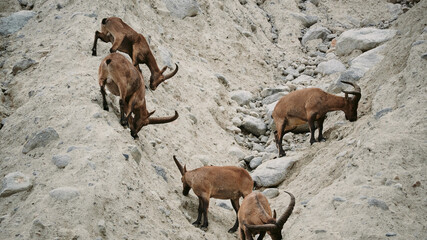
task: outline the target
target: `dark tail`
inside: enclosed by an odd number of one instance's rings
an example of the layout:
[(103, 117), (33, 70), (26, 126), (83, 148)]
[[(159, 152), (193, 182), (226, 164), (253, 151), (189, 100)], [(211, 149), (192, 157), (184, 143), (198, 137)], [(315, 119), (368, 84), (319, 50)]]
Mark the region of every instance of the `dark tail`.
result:
[(106, 24), (108, 19), (107, 18), (103, 18), (105, 19), (102, 19), (102, 24)]

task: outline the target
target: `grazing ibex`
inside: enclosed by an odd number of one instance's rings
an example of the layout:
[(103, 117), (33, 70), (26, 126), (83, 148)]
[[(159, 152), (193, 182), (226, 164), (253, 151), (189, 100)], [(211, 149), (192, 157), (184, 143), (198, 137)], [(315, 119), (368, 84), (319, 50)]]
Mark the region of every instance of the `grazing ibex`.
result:
[(101, 61), (98, 73), (100, 89), (103, 99), (103, 104), (104, 110), (108, 111), (109, 110), (106, 98), (105, 86), (107, 86), (108, 90), (113, 94), (121, 97), (119, 101), (121, 118), (120, 123), (124, 126), (128, 125), (128, 119), (132, 137), (138, 138), (138, 133), (142, 127), (151, 124), (158, 124), (171, 122), (178, 118), (178, 114), (175, 110), (175, 115), (171, 117), (151, 118), (150, 117), (154, 112), (149, 113), (146, 107), (145, 94), (145, 87), (142, 74), (122, 55), (118, 53), (111, 53)]
[(167, 68), (166, 65), (161, 71), (159, 68), (147, 42), (143, 35), (136, 32), (119, 18), (115, 17), (111, 17), (102, 19), (101, 32), (97, 31), (95, 33), (95, 37), (91, 55), (96, 56), (98, 38), (105, 42), (109, 42), (114, 43), (110, 49), (110, 53), (116, 52), (118, 50), (126, 53), (131, 57), (133, 65), (139, 69), (139, 64), (146, 64), (151, 72), (150, 81), (150, 89), (155, 90), (159, 84), (175, 75), (178, 70), (178, 66), (176, 63), (176, 69), (171, 73), (165, 76), (163, 74)]
[(190, 190), (192, 189), (199, 199), (198, 218), (192, 225), (199, 226), (201, 223), (202, 214), (204, 217), (201, 229), (206, 230), (208, 226), (208, 219), (207, 217), (210, 198), (225, 199), (230, 199), (233, 207), (236, 212), (236, 221), (233, 227), (228, 230), (229, 233), (235, 232), (238, 227), (238, 220), (237, 215), (240, 207), (239, 202), (240, 197), (245, 197), (252, 192), (254, 183), (248, 172), (243, 168), (232, 166), (205, 166), (189, 171), (186, 170), (186, 166), (183, 167), (174, 155), (173, 158), (182, 176), (181, 180), (183, 184), (183, 195), (187, 196)]
[[(276, 127), (276, 135), (275, 133), (276, 144), (279, 150), (279, 157), (286, 155), (282, 147), (282, 141), (284, 134), (293, 130), (298, 126), (308, 122), (311, 134), (310, 142), (312, 145), (315, 141), (314, 133), (315, 129), (315, 120), (318, 124), (319, 131), (318, 142), (324, 140), (322, 133), (323, 129), (323, 124), (327, 112), (341, 110), (345, 113), (346, 119), (352, 122), (357, 120), (357, 113), (358, 103), (361, 97), (361, 89), (357, 84), (343, 81), (341, 82), (352, 85), (354, 87), (354, 91), (343, 91), (345, 94), (345, 98), (327, 93), (320, 89), (316, 88), (308, 88), (295, 91), (282, 97), (276, 105), (272, 114)], [(348, 94), (355, 95), (349, 98)]]
[(286, 211), (276, 220), (276, 212), (275, 210), (273, 216), (267, 199), (262, 193), (257, 192), (253, 192), (244, 198), (238, 214), (239, 222), (239, 234), (241, 240), (253, 240), (253, 235), (259, 234), (258, 240), (260, 240), (264, 238), (266, 232), (269, 234), (272, 240), (281, 240), (282, 238), (281, 231), (285, 223), (290, 216), (295, 205), (295, 197), (291, 193), (284, 191), (289, 194), (291, 198), (289, 205)]

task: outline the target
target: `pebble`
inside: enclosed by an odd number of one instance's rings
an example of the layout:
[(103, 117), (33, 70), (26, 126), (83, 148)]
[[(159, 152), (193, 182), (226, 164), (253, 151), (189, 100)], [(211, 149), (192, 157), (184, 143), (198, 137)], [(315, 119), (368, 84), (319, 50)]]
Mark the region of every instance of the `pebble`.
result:
[(70, 200), (79, 196), (79, 192), (76, 188), (70, 187), (59, 187), (49, 192), (49, 195), (53, 198), (57, 199), (58, 200)]
[(164, 168), (160, 166), (153, 164), (152, 165), (154, 168), (157, 174), (158, 175), (162, 177), (167, 183), (168, 181), (168, 180), (166, 172)]
[(2, 183), (2, 187), (0, 191), (0, 197), (7, 197), (16, 193), (23, 191), (25, 191), (32, 188), (33, 185), (29, 177), (24, 174), (20, 172), (14, 172), (7, 174), (3, 179)]
[(22, 153), (26, 154), (32, 150), (39, 147), (44, 147), (51, 142), (55, 140), (59, 139), (59, 136), (55, 129), (49, 127), (36, 133), (34, 135), (31, 139), (26, 142), (23, 148)]
[(373, 206), (381, 208), (383, 210), (389, 210), (389, 209), (388, 205), (384, 202), (380, 200), (373, 198), (369, 198), (368, 200), (368, 204), (371, 206)]
[(59, 168), (65, 168), (71, 161), (72, 160), (70, 156), (66, 155), (56, 155), (52, 157), (52, 163), (58, 167)]
[(265, 189), (262, 193), (263, 194), (268, 198), (271, 199), (277, 197), (279, 194), (279, 190), (276, 188), (269, 188)]

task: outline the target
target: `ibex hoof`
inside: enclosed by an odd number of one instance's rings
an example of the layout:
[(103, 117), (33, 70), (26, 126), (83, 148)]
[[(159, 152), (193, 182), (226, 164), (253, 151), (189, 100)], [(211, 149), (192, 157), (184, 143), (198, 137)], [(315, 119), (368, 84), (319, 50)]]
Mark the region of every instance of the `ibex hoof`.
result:
[(96, 55), (96, 50), (92, 50), (92, 56), (96, 56), (97, 54)]
[(125, 120), (121, 120), (120, 122), (123, 127), (126, 127), (128, 124), (129, 123)]
[(206, 232), (208, 230), (207, 226), (204, 226), (200, 227), (201, 230)]
[(199, 227), (200, 226), (200, 222), (196, 221), (191, 224), (194, 226)]
[(103, 107), (105, 111), (109, 111), (109, 107), (106, 105), (103, 106)]
[(327, 140), (324, 138), (320, 138), (319, 137), (318, 142), (325, 142)]

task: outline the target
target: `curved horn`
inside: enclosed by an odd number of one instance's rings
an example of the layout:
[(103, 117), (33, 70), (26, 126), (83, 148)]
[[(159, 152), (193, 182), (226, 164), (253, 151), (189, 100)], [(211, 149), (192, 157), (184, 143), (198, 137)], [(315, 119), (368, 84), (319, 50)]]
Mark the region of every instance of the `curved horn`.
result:
[(345, 81), (340, 81), (343, 83), (351, 85), (354, 87), (354, 91), (345, 91), (343, 90), (341, 91), (347, 94), (351, 94), (355, 95), (358, 100), (361, 98), (361, 89), (356, 83)]
[(172, 73), (165, 75), (164, 81), (165, 80), (166, 80), (172, 77), (177, 73), (178, 69), (178, 65), (176, 64), (175, 63), (176, 67), (175, 69)]
[(175, 115), (174, 116), (166, 117), (150, 118), (148, 119), (149, 121), (148, 125), (149, 124), (159, 124), (168, 123), (173, 121), (177, 119), (179, 115), (178, 115), (177, 111), (175, 111)]
[(289, 194), (291, 198), (291, 200), (286, 211), (280, 216), (276, 223), (277, 226), (281, 229), (287, 220), (290, 216), (292, 212), (295, 205), (295, 199), (294, 195), (289, 192), (285, 191), (285, 192)]
[(272, 231), (277, 230), (278, 226), (275, 224), (271, 224), (255, 225), (249, 225), (244, 223), (245, 227), (252, 231)]
[(185, 173), (184, 169), (180, 163), (177, 159), (175, 155), (173, 155), (174, 162), (175, 162), (178, 168), (181, 173), (181, 175), (184, 175)]

